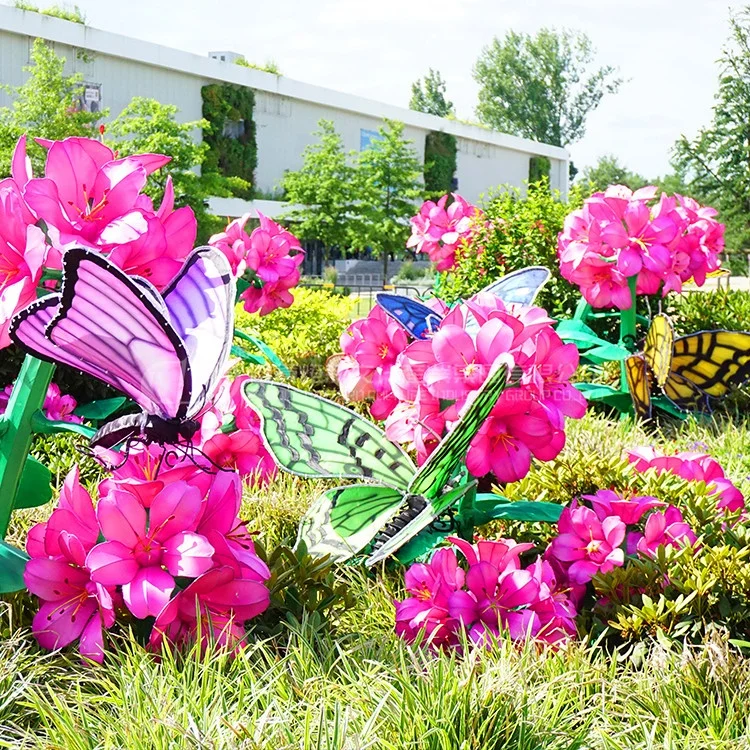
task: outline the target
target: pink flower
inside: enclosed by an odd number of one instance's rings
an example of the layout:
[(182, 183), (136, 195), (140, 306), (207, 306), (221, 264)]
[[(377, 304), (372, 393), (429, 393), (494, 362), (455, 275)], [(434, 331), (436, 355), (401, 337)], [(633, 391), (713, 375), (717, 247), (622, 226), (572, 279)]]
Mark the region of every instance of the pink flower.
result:
[(115, 618), (112, 592), (104, 586), (93, 582), (86, 564), (86, 556), (96, 543), (99, 535), (99, 529), (91, 498), (80, 483), (77, 467), (66, 476), (57, 506), (47, 522), (36, 524), (28, 533), (27, 550), (32, 559), (27, 564), (24, 574), (24, 581), (28, 589), (42, 600), (42, 604), (32, 623), (32, 631), (41, 647), (51, 650), (61, 648), (80, 638), (79, 651), (86, 658), (99, 662), (104, 659), (103, 628), (111, 627)]
[(222, 251), (229, 261), (235, 276), (242, 276), (246, 268), (246, 258), (251, 241), (249, 235), (243, 230), (250, 217), (248, 213), (228, 224), (223, 232), (213, 235), (209, 238), (208, 243)]
[(238, 475), (234, 473), (219, 472), (215, 478), (204, 504), (196, 531), (207, 539), (214, 549), (214, 562), (218, 565), (228, 565), (235, 570), (239, 578), (262, 581), (266, 581), (271, 575), (267, 566), (256, 554), (251, 534), (239, 517), (242, 495), (242, 484)]
[(654, 557), (658, 548), (662, 546), (682, 547), (695, 545), (697, 537), (688, 524), (684, 522), (681, 511), (675, 506), (670, 505), (662, 512), (655, 512), (647, 517), (643, 534), (632, 533), (628, 538), (628, 553), (632, 554), (636, 551), (645, 556)]
[(103, 629), (111, 627), (114, 623), (115, 617), (112, 595), (106, 587), (92, 581), (88, 569), (74, 560), (68, 548), (64, 548), (63, 554), (55, 558), (33, 558), (27, 564), (23, 579), (30, 592), (38, 596), (43, 602), (32, 622), (32, 632), (41, 647), (50, 650), (59, 649), (79, 639), (79, 652), (86, 658), (101, 663), (104, 656)]
[(628, 451), (628, 458), (638, 472), (644, 472), (653, 467), (660, 475), (664, 470), (689, 481), (699, 481), (705, 483), (710, 494), (718, 496), (717, 509), (724, 509), (730, 512), (745, 510), (744, 496), (737, 487), (726, 477), (723, 469), (717, 461), (705, 453), (691, 452), (679, 452), (671, 456), (662, 454), (649, 447), (641, 447)]
[(454, 267), (456, 262), (455, 254), (459, 245), (469, 240), (476, 230), (477, 225), (483, 214), (478, 208), (470, 204), (458, 194), (454, 192), (452, 204), (446, 210), (445, 206), (450, 195), (445, 195), (436, 203), (427, 200), (422, 204), (419, 214), (411, 218), (412, 234), (407, 242), (407, 248), (415, 248), (417, 253), (427, 253), (438, 271), (447, 271)]
[(600, 521), (595, 512), (589, 508), (578, 506), (575, 503), (564, 509), (558, 523), (559, 535), (551, 541), (551, 553), (564, 563), (570, 563), (567, 573), (573, 583), (586, 583), (599, 573), (605, 573), (616, 567), (621, 567), (624, 562), (624, 553), (621, 547), (625, 537), (626, 525), (618, 516), (610, 516)]
[(395, 602), (396, 612), (396, 633), (408, 641), (414, 641), (421, 631), (432, 648), (456, 643), (455, 632), (456, 622), (448, 615), (448, 597), (464, 585), (464, 571), (458, 567), (455, 552), (451, 549), (440, 549), (434, 553), (429, 563), (424, 564), (420, 563), (410, 567), (405, 576), (406, 590), (411, 596), (401, 602)]
[(661, 289), (664, 295), (670, 290), (681, 291), (682, 283), (691, 277), (702, 286), (707, 272), (719, 267), (719, 254), (723, 248), (723, 226), (714, 221), (715, 211), (678, 195), (670, 197), (665, 194), (653, 205), (657, 190), (652, 186), (633, 192), (623, 186), (612, 186), (603, 193), (596, 193), (584, 202), (584, 206), (568, 215), (558, 241), (561, 274), (572, 283), (579, 285), (585, 300), (595, 307), (615, 306), (626, 310), (632, 303), (626, 278), (637, 276), (636, 294), (655, 294)]
[(185, 482), (178, 481), (165, 487), (154, 499), (148, 512), (131, 493), (115, 489), (106, 497), (101, 499), (97, 508), (97, 515), (101, 529), (106, 541), (96, 545), (88, 554), (86, 563), (92, 572), (92, 580), (107, 586), (121, 586), (126, 607), (138, 618), (158, 615), (169, 599), (175, 585), (175, 577), (197, 577), (211, 568), (214, 550), (205, 537), (195, 532), (201, 509), (201, 500), (199, 491)]
[(17, 184), (12, 179), (0, 180), (0, 350), (10, 345), (8, 330), (10, 321), (15, 313), (36, 299), (36, 290), (40, 281), (47, 249), (44, 234), (38, 227), (34, 226), (35, 218), (26, 205)]
[(48, 224), (57, 228), (63, 242), (79, 242), (104, 249), (137, 239), (146, 229), (144, 216), (135, 209), (139, 195), (145, 186), (148, 175), (168, 162), (170, 157), (151, 154), (115, 159), (114, 152), (98, 140), (78, 137), (71, 137), (58, 142), (38, 141), (48, 149), (44, 178), (32, 178), (24, 186), (24, 197), (31, 210)]
[(157, 615), (149, 641), (149, 649), (157, 651), (165, 638), (174, 645), (191, 644), (199, 633), (204, 648), (211, 639), (218, 644), (234, 650), (245, 636), (244, 623), (267, 609), (270, 601), (269, 589), (261, 582), (254, 579), (243, 579), (231, 566), (222, 566), (211, 570), (201, 575), (171, 599)]
[(217, 432), (202, 445), (201, 449), (212, 463), (220, 468), (236, 470), (240, 475), (261, 483), (265, 482), (276, 473), (276, 465), (263, 443), (258, 429), (243, 429), (228, 433)]
[(616, 493), (610, 490), (599, 490), (595, 495), (584, 495), (583, 499), (589, 501), (600, 520), (604, 520), (609, 516), (619, 517), (627, 525), (633, 525), (639, 522), (644, 514), (653, 509), (665, 504), (651, 496), (640, 496), (624, 499)]
[(76, 400), (70, 395), (62, 395), (59, 387), (55, 384), (51, 382), (43, 407), (48, 419), (55, 421), (64, 421), (74, 423), (82, 423), (83, 419), (72, 414), (77, 406)]
[[(238, 271), (243, 261), (247, 270), (253, 277), (253, 282), (241, 295), (246, 311), (265, 315), (279, 307), (287, 308), (292, 304), (293, 298), (290, 289), (297, 285), (300, 279), (299, 268), (304, 259), (304, 253), (297, 238), (272, 220), (259, 213), (260, 225), (248, 236), (241, 230), (244, 222), (239, 227), (233, 228), (226, 238), (217, 238), (217, 245), (227, 254), (231, 262), (236, 261)], [(231, 251), (227, 243), (233, 239)]]

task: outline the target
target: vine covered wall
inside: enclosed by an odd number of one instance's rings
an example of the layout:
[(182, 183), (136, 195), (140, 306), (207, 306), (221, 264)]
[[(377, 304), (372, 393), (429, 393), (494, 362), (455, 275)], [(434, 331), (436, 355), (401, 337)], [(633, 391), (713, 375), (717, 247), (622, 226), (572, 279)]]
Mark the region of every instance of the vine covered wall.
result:
[(236, 196), (248, 199), (252, 198), (252, 188), (254, 184), (254, 172), (257, 165), (257, 151), (256, 126), (253, 117), (255, 101), (254, 92), (249, 88), (228, 84), (210, 84), (202, 87), (202, 115), (209, 123), (209, 127), (203, 130), (203, 141), (210, 147), (203, 165), (203, 173), (217, 173), (225, 177), (238, 177), (250, 184), (250, 189), (234, 189)]
[(542, 156), (535, 156), (530, 158), (529, 163), (529, 176), (528, 180), (529, 184), (536, 183), (544, 179), (549, 179), (551, 166), (549, 158)]
[(424, 167), (424, 173), (425, 191), (429, 194), (443, 195), (453, 190), (453, 180), (457, 167), (457, 140), (455, 136), (444, 132), (432, 131), (425, 136)]

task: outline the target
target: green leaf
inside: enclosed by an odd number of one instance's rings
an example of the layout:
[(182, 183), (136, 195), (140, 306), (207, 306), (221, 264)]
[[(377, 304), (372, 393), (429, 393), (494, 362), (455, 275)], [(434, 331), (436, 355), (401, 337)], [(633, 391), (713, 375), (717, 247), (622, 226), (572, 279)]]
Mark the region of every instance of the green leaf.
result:
[(74, 411), (75, 415), (87, 420), (100, 421), (108, 418), (122, 407), (129, 400), (125, 397), (117, 397), (113, 398), (96, 400), (89, 403), (78, 406)]
[(51, 474), (47, 468), (32, 456), (28, 456), (24, 466), (15, 502), (14, 509), (31, 508), (43, 505), (52, 499)]
[(232, 345), (231, 350), (231, 355), (239, 358), (248, 363), (260, 365), (265, 364), (265, 359), (259, 355), (253, 355), (244, 350), (243, 348), (237, 345)]
[(25, 586), (23, 578), (23, 574), (26, 564), (29, 559), (25, 552), (8, 544), (0, 539), (0, 594), (5, 594), (23, 590)]
[(486, 517), (488, 521), (498, 519), (531, 522), (538, 522), (557, 523), (564, 507), (556, 503), (540, 501), (508, 501), (500, 495), (489, 493), (482, 493), (477, 495), (474, 505), (475, 510)]

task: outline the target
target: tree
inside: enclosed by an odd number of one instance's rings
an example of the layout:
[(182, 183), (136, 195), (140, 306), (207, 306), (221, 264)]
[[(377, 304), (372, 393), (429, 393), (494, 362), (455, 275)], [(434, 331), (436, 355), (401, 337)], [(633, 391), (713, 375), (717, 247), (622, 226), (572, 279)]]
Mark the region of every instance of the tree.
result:
[(349, 165), (341, 136), (336, 131), (332, 121), (321, 119), (318, 123), (318, 130), (313, 133), (319, 142), (307, 146), (303, 153), (303, 165), (299, 171), (285, 173), (283, 184), (286, 202), (300, 206), (286, 213), (284, 219), (295, 222), (295, 231), (304, 239), (320, 241), (324, 247), (325, 258), (329, 257), (328, 251), (332, 248), (346, 246), (349, 233), (348, 223), (351, 218), (353, 167)]
[(206, 240), (223, 221), (218, 222), (207, 210), (207, 199), (212, 196), (230, 197), (235, 189), (250, 189), (249, 183), (237, 177), (226, 177), (211, 172), (199, 173), (198, 168), (202, 165), (208, 150), (208, 144), (194, 140), (195, 131), (206, 127), (208, 123), (204, 120), (181, 123), (175, 119), (179, 109), (174, 105), (161, 103), (153, 99), (135, 97), (109, 125), (106, 132), (109, 145), (122, 156), (140, 153), (161, 153), (171, 156), (171, 161), (150, 176), (145, 191), (157, 205), (161, 202), (168, 176), (172, 178), (175, 192), (175, 205), (179, 207), (189, 205), (193, 210), (198, 221), (198, 237), (201, 242)]
[(619, 161), (615, 156), (610, 154), (601, 157), (595, 166), (584, 168), (581, 180), (583, 186), (590, 185), (591, 192), (604, 191), (609, 185), (624, 185), (634, 190), (649, 184), (648, 180), (637, 173), (631, 172), (623, 165)]
[(31, 65), (23, 68), (30, 75), (24, 84), (18, 87), (1, 86), (14, 100), (11, 106), (0, 108), (0, 169), (3, 175), (9, 174), (10, 158), (17, 139), (24, 133), (29, 134), (28, 151), (35, 173), (39, 174), (43, 169), (46, 151), (31, 140), (31, 138), (61, 139), (70, 136), (96, 136), (95, 124), (109, 112), (90, 113), (80, 109), (80, 100), (84, 89), (82, 75), (65, 76), (64, 72), (65, 58), (57, 56), (51, 47), (40, 39), (35, 39), (31, 53)]
[(586, 34), (566, 30), (560, 31), (544, 28), (535, 37), (510, 31), (501, 42), (496, 37), (489, 46), (484, 48), (474, 67), (474, 77), (480, 87), (477, 114), (483, 123), (495, 129), (557, 146), (565, 146), (578, 140), (584, 135), (587, 116), (597, 108), (606, 93), (616, 93), (621, 83), (611, 65), (593, 69), (594, 49)]
[(203, 143), (197, 142), (193, 136), (194, 131), (207, 125), (205, 120), (183, 123), (176, 122), (178, 109), (175, 105), (163, 104), (153, 99), (135, 97), (117, 117), (107, 126), (106, 135), (111, 147), (117, 150), (120, 156), (143, 153), (158, 153), (170, 155), (171, 160), (167, 165), (150, 176), (146, 192), (157, 203), (161, 200), (167, 179), (170, 175), (174, 183), (176, 198), (184, 201), (199, 191), (200, 177), (195, 169), (203, 163), (208, 147)]
[(453, 114), (453, 103), (446, 99), (446, 84), (439, 72), (430, 68), (428, 74), (423, 79), (418, 79), (412, 85), (412, 95), (409, 104), (409, 108), (416, 111), (443, 117)]
[(409, 219), (416, 211), (415, 201), (421, 197), (421, 167), (410, 141), (403, 138), (403, 123), (387, 120), (378, 132), (380, 136), (371, 142), (370, 146), (360, 153), (353, 183), (355, 199), (353, 209), (352, 244), (360, 248), (371, 247), (376, 255), (382, 256), (384, 281), (388, 280), (388, 262), (391, 254), (404, 248), (409, 231)]
[(730, 16), (731, 35), (720, 56), (721, 69), (711, 125), (700, 130), (693, 140), (683, 136), (675, 143), (672, 162), (678, 174), (683, 174), (692, 196), (713, 205), (721, 211), (721, 217), (727, 226), (727, 245), (737, 250), (746, 248), (750, 242), (750, 7)]

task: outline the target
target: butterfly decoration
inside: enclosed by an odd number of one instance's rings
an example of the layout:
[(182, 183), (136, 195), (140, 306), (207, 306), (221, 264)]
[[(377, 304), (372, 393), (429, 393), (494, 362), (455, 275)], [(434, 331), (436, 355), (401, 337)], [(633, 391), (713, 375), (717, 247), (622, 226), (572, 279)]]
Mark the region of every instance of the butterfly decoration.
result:
[(642, 352), (632, 355), (625, 361), (626, 378), (636, 415), (647, 420), (652, 416), (652, 390), (656, 385), (673, 405), (682, 410), (709, 409), (711, 398), (721, 398), (750, 379), (750, 333), (721, 330), (706, 331), (675, 337), (671, 322), (667, 316), (658, 313), (653, 319), (648, 331)]
[(505, 389), (508, 364), (498, 360), (464, 413), (418, 470), (403, 449), (389, 441), (379, 427), (351, 410), (321, 397), (270, 381), (254, 380), (246, 382), (244, 395), (249, 404), (260, 416), (264, 442), (280, 468), (295, 475), (311, 478), (348, 478), (370, 480), (368, 484), (355, 484), (324, 491), (301, 520), (298, 538), (312, 555), (327, 555), (340, 562), (365, 552), (367, 566), (373, 566), (398, 552), (401, 562), (407, 562), (428, 551), (450, 532), (456, 506), (475, 492), (476, 482), (461, 483), (461, 474), (469, 444)]
[(194, 250), (162, 295), (145, 279), (127, 275), (101, 254), (84, 248), (72, 248), (64, 253), (61, 292), (44, 296), (17, 313), (10, 326), (10, 338), (21, 348), (38, 359), (71, 366), (114, 387), (129, 396), (143, 411), (106, 422), (91, 439), (89, 447), (109, 449), (122, 444), (125, 454), (134, 442), (174, 445), (189, 443), (199, 427), (197, 419), (208, 403), (225, 368), (232, 343), (235, 296), (235, 282), (228, 261), (221, 252), (208, 246)]
[[(402, 295), (386, 293), (377, 293), (376, 298), (377, 304), (392, 318), (403, 327), (405, 331), (415, 339), (423, 339), (435, 332), (443, 319), (441, 315), (423, 303)], [(540, 291), (550, 277), (549, 269), (542, 266), (531, 266), (513, 272), (492, 283), (478, 293), (491, 293), (506, 304), (532, 305)], [(469, 333), (476, 333), (479, 325), (471, 318), (467, 323), (466, 328)]]

